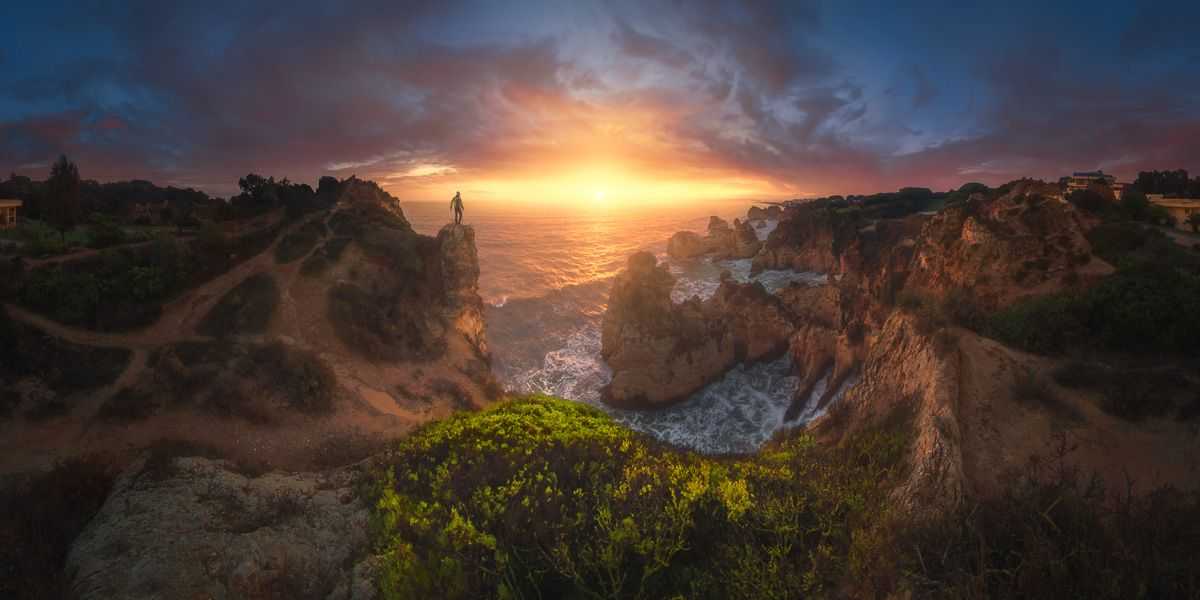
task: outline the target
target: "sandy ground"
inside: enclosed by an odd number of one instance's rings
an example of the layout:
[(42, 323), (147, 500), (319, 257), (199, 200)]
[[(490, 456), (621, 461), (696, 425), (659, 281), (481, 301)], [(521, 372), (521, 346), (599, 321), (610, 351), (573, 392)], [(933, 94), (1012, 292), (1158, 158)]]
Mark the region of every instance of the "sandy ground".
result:
[[(1096, 473), (1102, 477), (1110, 491), (1125, 491), (1128, 484), (1136, 491), (1146, 491), (1165, 484), (1193, 490), (1200, 482), (1200, 438), (1194, 425), (1167, 419), (1148, 419), (1137, 424), (1105, 413), (1099, 406), (1099, 395), (1056, 385), (1050, 375), (1062, 361), (1026, 354), (963, 330), (957, 330), (961, 362), (959, 417), (962, 429), (964, 472), (977, 491), (985, 495), (1000, 491), (1010, 473), (1030, 468), (1031, 461), (1046, 461), (1052, 468), (1061, 455), (1063, 464), (1078, 467), (1082, 473)], [(1014, 398), (1013, 381), (1026, 372), (1036, 373), (1049, 387), (1051, 395), (1079, 417), (1073, 417)]]

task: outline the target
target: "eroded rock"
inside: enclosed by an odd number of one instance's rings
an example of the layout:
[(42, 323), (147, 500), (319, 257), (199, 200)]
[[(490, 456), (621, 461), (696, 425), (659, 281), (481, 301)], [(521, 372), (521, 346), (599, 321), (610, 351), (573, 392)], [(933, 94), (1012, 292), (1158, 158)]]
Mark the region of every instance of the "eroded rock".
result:
[(353, 493), (353, 469), (305, 474), (271, 473), (253, 478), (238, 473), (228, 463), (200, 458), (178, 458), (167, 460), (138, 460), (117, 479), (111, 496), (71, 547), (65, 571), (72, 593), (80, 599), (199, 598), (303, 598), (358, 599), (375, 597), (369, 570), (354, 568), (368, 553), (368, 510)]

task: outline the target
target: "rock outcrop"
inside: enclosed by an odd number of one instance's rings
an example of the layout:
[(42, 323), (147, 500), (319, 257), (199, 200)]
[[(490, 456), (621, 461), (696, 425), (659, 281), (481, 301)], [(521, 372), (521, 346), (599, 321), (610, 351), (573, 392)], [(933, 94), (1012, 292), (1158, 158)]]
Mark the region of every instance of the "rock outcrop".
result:
[(367, 556), (369, 510), (354, 495), (354, 470), (338, 470), (315, 474), (268, 474), (253, 478), (237, 473), (230, 464), (201, 458), (180, 458), (165, 460), (139, 460), (119, 477), (109, 498), (72, 546), (65, 570), (72, 596), (82, 600), (118, 598), (235, 598), (254, 599), (289, 598), (365, 599), (375, 597), (375, 585), (368, 563), (358, 564)]
[(750, 258), (757, 254), (762, 245), (749, 221), (734, 220), (732, 227), (727, 221), (716, 216), (712, 216), (707, 227), (707, 235), (702, 237), (692, 231), (679, 231), (668, 240), (667, 252), (672, 258), (685, 259), (711, 254), (716, 258)]
[(964, 202), (944, 209), (930, 219), (919, 236), (907, 286), (912, 291), (938, 296), (953, 290), (967, 290), (982, 309), (994, 309), (1024, 296), (1050, 293), (1091, 282), (1112, 272), (1111, 267), (1092, 255), (1083, 219), (1071, 205), (1059, 200), (1057, 186), (1033, 181), (1017, 182), (1007, 193), (990, 198), (977, 193)]
[(676, 259), (690, 259), (705, 255), (714, 251), (714, 247), (710, 240), (690, 231), (681, 231), (674, 234), (668, 239), (667, 254)]
[(630, 257), (627, 268), (616, 277), (602, 327), (602, 355), (613, 371), (613, 378), (601, 393), (605, 401), (615, 406), (634, 408), (661, 407), (684, 399), (741, 361), (755, 361), (784, 352), (792, 328), (792, 317), (784, 304), (758, 284), (739, 284), (726, 277), (712, 298), (703, 302), (695, 298), (680, 304), (673, 304), (669, 296), (675, 280), (649, 253), (642, 252)]

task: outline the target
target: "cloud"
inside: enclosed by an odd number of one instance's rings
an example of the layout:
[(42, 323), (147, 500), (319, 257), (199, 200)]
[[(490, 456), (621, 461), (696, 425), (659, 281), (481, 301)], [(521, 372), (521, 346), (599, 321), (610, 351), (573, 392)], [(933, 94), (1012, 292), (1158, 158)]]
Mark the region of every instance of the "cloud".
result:
[(546, 7), (447, 2), (296, 3), (288, 6), (224, 1), (178, 5), (144, 1), (115, 5), (90, 2), (64, 18), (45, 7), (41, 22), (26, 18), (27, 35), (44, 37), (63, 52), (5, 56), (13, 84), (0, 91), (0, 166), (43, 164), (62, 151), (76, 159), (86, 177), (229, 182), (210, 191), (227, 194), (249, 170), (308, 182), (329, 171), (388, 180), (396, 191), (417, 178), (527, 176), (613, 163), (666, 177), (725, 176), (770, 181), (778, 192), (866, 192), (908, 185), (953, 186), (968, 176), (998, 181), (1023, 175), (1051, 177), (1065, 171), (1108, 164), (1127, 173), (1143, 167), (1197, 167), (1198, 85), (1185, 69), (1200, 44), (1182, 35), (1163, 42), (1163, 11), (1138, 10), (1132, 19), (1082, 39), (1080, 51), (1032, 32), (1018, 10), (995, 17), (978, 44), (957, 44), (953, 54), (908, 43), (895, 31), (856, 27), (857, 36), (845, 36), (835, 23), (880, 24), (878, 10), (810, 2), (603, 2)]

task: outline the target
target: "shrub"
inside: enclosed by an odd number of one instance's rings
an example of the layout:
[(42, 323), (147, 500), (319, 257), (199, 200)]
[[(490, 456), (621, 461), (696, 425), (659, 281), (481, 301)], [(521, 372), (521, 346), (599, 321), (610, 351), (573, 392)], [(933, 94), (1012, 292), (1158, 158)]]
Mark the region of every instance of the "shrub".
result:
[(284, 236), (275, 247), (275, 259), (278, 264), (285, 264), (296, 260), (308, 254), (319, 241), (319, 236), (315, 231), (302, 228)]
[(1200, 596), (1200, 555), (1194, 551), (1200, 524), (1200, 496), (1163, 488), (1142, 496), (1108, 496), (1096, 479), (1085, 479), (1059, 461), (1055, 464), (1038, 463), (1012, 479), (997, 497), (965, 503), (960, 509), (901, 529), (895, 547), (900, 550), (900, 569), (915, 598), (1018, 598), (1039, 599), (1078, 598), (1187, 598)]
[(1057, 354), (1086, 335), (1085, 323), (1081, 321), (1078, 299), (1069, 295), (1048, 295), (1024, 300), (1004, 308), (989, 317), (983, 330), (988, 335), (1009, 345), (1040, 354)]
[(463, 414), (427, 426), (400, 442), (374, 474), (366, 494), (374, 507), (373, 536), (382, 557), (379, 586), (386, 598), (573, 597), (794, 597), (837, 594), (841, 582), (883, 548), (873, 528), (889, 510), (883, 483), (895, 475), (908, 442), (907, 428), (878, 428), (859, 434), (837, 450), (822, 449), (807, 435), (795, 435), (748, 459), (713, 459), (660, 447), (583, 404), (532, 396), (479, 413)]
[(312, 414), (325, 414), (331, 412), (338, 393), (337, 378), (333, 371), (315, 355), (310, 352), (290, 347), (280, 342), (274, 342), (256, 348), (238, 368), (244, 376), (252, 377), (270, 389), (285, 397), (290, 407), (301, 412)]
[(100, 214), (93, 214), (91, 218), (92, 223), (89, 227), (89, 236), (88, 247), (100, 249), (125, 243), (127, 239), (126, 232), (110, 217)]
[(41, 380), (47, 387), (61, 395), (98, 388), (116, 380), (129, 362), (131, 355), (129, 350), (118, 348), (107, 348), (77, 345), (46, 334), (39, 329), (11, 320), (4, 309), (0, 308), (0, 381), (13, 381), (26, 377), (35, 377)]
[(280, 293), (273, 277), (267, 273), (258, 273), (247, 278), (224, 295), (197, 326), (197, 331), (204, 335), (220, 337), (229, 335), (256, 334), (265, 333), (279, 302)]
[(424, 314), (416, 310), (396, 309), (397, 298), (387, 296), (376, 296), (356, 285), (343, 282), (335, 285), (329, 289), (328, 318), (336, 334), (349, 349), (367, 358), (389, 360), (430, 357), (439, 355), (444, 350), (443, 342), (428, 329)]

